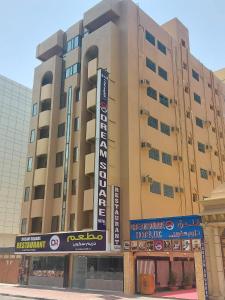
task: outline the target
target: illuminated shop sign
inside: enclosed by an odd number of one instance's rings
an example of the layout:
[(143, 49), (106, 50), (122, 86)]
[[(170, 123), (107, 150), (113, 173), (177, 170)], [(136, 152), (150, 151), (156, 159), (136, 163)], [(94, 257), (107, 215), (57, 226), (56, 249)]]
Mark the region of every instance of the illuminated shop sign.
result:
[(108, 144), (107, 140), (108, 136), (108, 71), (99, 68), (98, 72), (97, 89), (96, 112), (96, 131), (95, 166), (95, 175), (94, 198), (94, 229), (99, 230), (106, 230), (106, 217), (107, 195), (107, 166), (108, 148)]
[(186, 216), (166, 218), (149, 219), (137, 220), (130, 220), (130, 240), (159, 240), (186, 239), (184, 240), (191, 239), (201, 239), (203, 236), (203, 230), (201, 226), (200, 227), (201, 221), (201, 217), (196, 215)]
[(106, 251), (106, 233), (102, 231), (90, 231), (88, 232), (71, 232), (52, 234), (41, 235), (19, 236), (16, 237), (15, 249), (15, 253), (27, 253), (50, 252), (65, 252), (88, 251)]
[(120, 187), (116, 186), (112, 186), (111, 195), (112, 195), (111, 200), (112, 198), (112, 228), (111, 232), (112, 236), (112, 250), (120, 250), (121, 248), (120, 228)]

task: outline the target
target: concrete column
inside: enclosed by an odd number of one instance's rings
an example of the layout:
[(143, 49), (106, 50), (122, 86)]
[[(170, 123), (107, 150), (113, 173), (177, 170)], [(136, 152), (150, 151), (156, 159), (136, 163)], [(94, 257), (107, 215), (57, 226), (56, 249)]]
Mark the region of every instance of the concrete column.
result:
[(218, 227), (214, 227), (216, 228), (213, 228), (213, 236), (214, 240), (213, 244), (214, 244), (215, 251), (216, 257), (215, 255), (217, 273), (218, 287), (219, 285), (218, 292), (218, 293), (220, 297), (224, 296), (224, 297), (220, 299), (225, 299), (225, 283), (224, 272), (223, 261), (221, 245), (221, 241)]
[(198, 299), (201, 300), (205, 300), (204, 280), (203, 275), (202, 260), (202, 256), (201, 252), (197, 252), (197, 250), (194, 254), (195, 267), (196, 279), (196, 284), (198, 295)]
[(134, 295), (135, 293), (135, 260), (132, 252), (124, 252), (124, 293), (127, 295)]

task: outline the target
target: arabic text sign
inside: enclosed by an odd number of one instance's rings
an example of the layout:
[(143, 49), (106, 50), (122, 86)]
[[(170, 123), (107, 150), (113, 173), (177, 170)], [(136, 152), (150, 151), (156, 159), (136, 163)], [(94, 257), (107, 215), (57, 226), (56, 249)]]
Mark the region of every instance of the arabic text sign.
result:
[(73, 252), (80, 251), (106, 251), (106, 233), (102, 231), (90, 231), (88, 232), (70, 232), (54, 234), (39, 235), (21, 236), (16, 236), (15, 253), (40, 252), (60, 252), (69, 251)]
[(185, 216), (166, 218), (149, 219), (137, 220), (130, 220), (130, 240), (158, 240), (169, 239), (167, 240), (174, 239), (201, 239), (203, 236), (203, 231), (200, 225), (201, 221), (201, 217), (196, 215), (191, 216)]

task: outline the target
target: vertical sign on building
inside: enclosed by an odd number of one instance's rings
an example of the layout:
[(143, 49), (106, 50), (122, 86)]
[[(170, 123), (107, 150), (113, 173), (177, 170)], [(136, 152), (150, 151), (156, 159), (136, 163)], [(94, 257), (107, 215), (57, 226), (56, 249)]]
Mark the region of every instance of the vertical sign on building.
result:
[(206, 258), (205, 249), (204, 240), (202, 237), (201, 241), (201, 245), (202, 261), (203, 274), (204, 286), (205, 296), (205, 300), (209, 300), (209, 296), (208, 283), (207, 273)]
[(111, 193), (111, 203), (112, 219), (111, 238), (112, 250), (120, 250), (121, 248), (120, 229), (120, 187), (116, 186), (112, 186)]
[(108, 148), (108, 144), (107, 140), (108, 136), (108, 71), (99, 68), (97, 75), (97, 88), (96, 111), (96, 135), (95, 158), (95, 167), (94, 200), (94, 230), (106, 230), (106, 219), (107, 197), (107, 166)]

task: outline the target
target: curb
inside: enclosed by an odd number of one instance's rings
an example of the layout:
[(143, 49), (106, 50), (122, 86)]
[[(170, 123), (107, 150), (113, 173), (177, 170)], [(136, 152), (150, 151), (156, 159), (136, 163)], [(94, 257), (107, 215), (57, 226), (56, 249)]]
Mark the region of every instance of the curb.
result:
[(40, 300), (58, 300), (56, 299), (52, 299), (40, 297), (25, 296), (23, 295), (17, 295), (5, 293), (0, 293), (0, 295), (4, 296), (17, 297), (25, 299)]

